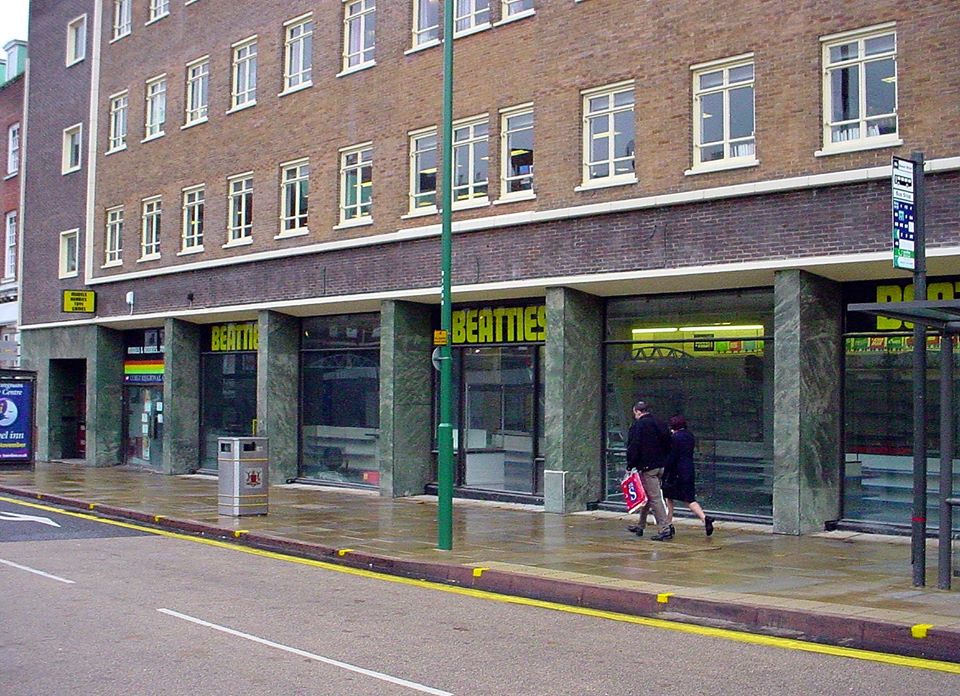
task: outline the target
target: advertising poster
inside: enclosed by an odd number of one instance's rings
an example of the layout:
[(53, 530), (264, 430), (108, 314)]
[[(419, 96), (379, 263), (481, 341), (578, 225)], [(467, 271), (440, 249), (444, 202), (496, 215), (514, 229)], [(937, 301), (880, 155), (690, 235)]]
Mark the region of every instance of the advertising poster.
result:
[(27, 462), (32, 460), (32, 415), (31, 411), (33, 383), (24, 381), (0, 381), (0, 462)]

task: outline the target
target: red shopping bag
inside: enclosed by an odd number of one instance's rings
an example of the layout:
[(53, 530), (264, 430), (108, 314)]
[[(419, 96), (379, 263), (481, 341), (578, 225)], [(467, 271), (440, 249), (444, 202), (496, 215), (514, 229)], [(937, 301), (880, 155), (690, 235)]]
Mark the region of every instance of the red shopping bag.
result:
[(647, 501), (647, 495), (641, 481), (639, 473), (635, 470), (629, 472), (625, 478), (621, 481), (621, 486), (628, 513), (633, 513), (639, 510)]

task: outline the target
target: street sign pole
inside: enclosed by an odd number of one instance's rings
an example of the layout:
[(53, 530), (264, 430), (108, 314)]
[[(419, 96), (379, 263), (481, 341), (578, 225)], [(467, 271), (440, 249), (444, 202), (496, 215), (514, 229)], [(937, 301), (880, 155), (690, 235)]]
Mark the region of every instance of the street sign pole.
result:
[(440, 347), (440, 385), (438, 434), (438, 549), (443, 550), (453, 550), (453, 470), (452, 391), (452, 353), (450, 343), (452, 324), (451, 269), (452, 263), (452, 183), (453, 153), (452, 140), (454, 5), (453, 0), (444, 0), (443, 19), (443, 91), (442, 120), (441, 235), (441, 330), (446, 332), (446, 339)]

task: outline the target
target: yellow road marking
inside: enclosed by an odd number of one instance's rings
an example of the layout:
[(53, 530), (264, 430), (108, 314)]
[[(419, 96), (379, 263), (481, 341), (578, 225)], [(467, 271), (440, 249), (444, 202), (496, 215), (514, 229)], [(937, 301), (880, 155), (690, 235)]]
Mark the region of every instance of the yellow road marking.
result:
[(489, 591), (442, 584), (436, 582), (393, 576), (370, 570), (355, 568), (243, 546), (228, 542), (150, 528), (139, 525), (4, 497), (0, 497), (2, 501), (174, 539), (184, 540), (271, 559), (300, 564), (349, 575), (438, 591), (485, 600), (532, 607), (597, 618), (694, 635), (705, 636), (749, 644), (848, 658), (896, 666), (960, 674), (960, 663), (897, 655), (862, 649), (833, 646), (794, 639), (748, 633), (734, 630), (674, 622), (668, 620), (630, 615), (527, 598), (500, 594)]

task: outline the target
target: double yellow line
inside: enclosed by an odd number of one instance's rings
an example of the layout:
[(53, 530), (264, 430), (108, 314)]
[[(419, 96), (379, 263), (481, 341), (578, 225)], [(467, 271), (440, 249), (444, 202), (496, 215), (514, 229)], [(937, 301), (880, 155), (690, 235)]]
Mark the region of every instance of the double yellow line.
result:
[[(263, 550), (228, 542), (151, 528), (131, 523), (101, 518), (96, 516), (0, 496), (1, 501), (170, 538), (184, 540), (286, 562), (290, 562), (345, 574), (503, 603), (533, 607), (700, 636), (705, 636), (754, 645), (835, 656), (909, 668), (960, 674), (960, 664), (950, 662), (891, 654), (874, 651), (821, 644), (794, 639), (762, 635), (733, 630), (696, 625), (574, 606), (437, 583), (430, 581), (401, 577)], [(348, 548), (337, 553), (342, 556), (350, 552)], [(235, 536), (240, 537), (244, 532), (238, 531)]]

